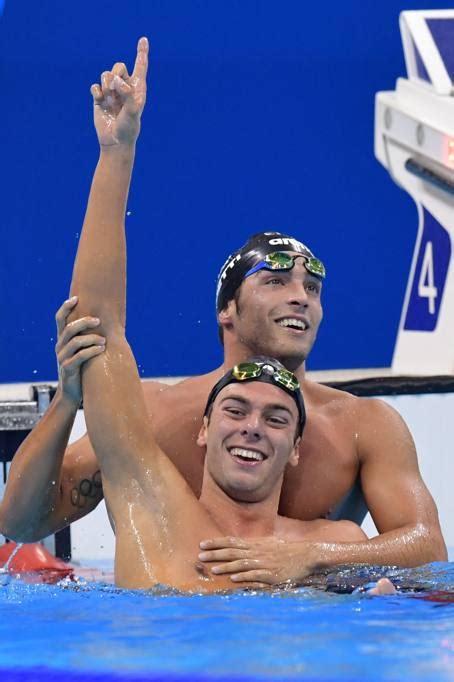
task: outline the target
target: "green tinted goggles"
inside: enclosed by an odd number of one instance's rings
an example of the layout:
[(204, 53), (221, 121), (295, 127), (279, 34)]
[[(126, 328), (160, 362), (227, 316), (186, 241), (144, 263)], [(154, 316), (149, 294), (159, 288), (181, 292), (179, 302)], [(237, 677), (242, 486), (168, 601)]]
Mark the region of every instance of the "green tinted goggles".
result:
[(298, 435), (301, 436), (303, 432), (306, 420), (305, 406), (298, 379), (293, 373), (285, 369), (275, 366), (270, 358), (268, 362), (266, 358), (262, 361), (251, 359), (251, 361), (239, 364), (225, 374), (215, 385), (209, 394), (204, 413), (205, 416), (209, 414), (210, 408), (217, 396), (224, 387), (235, 382), (250, 381), (259, 381), (272, 384), (284, 391), (295, 401), (299, 415)]
[(237, 365), (232, 369), (232, 373), (237, 381), (244, 381), (259, 378), (262, 374), (266, 374), (272, 377), (273, 381), (291, 391), (298, 391), (300, 387), (299, 381), (293, 373), (284, 369), (277, 368), (267, 363), (246, 362)]
[(322, 262), (318, 259), (314, 257), (301, 254), (292, 255), (284, 252), (273, 252), (266, 255), (264, 259), (251, 268), (244, 276), (245, 278), (262, 269), (271, 270), (290, 270), (294, 267), (296, 258), (303, 257), (306, 270), (311, 274), (323, 280), (326, 276), (326, 271)]

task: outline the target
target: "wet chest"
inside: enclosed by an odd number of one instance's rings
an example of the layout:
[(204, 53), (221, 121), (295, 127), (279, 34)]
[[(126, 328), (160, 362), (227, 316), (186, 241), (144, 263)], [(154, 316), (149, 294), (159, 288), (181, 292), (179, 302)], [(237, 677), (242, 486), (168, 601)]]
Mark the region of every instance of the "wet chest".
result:
[(283, 485), (279, 510), (282, 515), (297, 519), (308, 520), (327, 516), (350, 490), (356, 479), (359, 469), (354, 428), (343, 420), (316, 415), (308, 420), (300, 450), (300, 459), (297, 467), (287, 467)]

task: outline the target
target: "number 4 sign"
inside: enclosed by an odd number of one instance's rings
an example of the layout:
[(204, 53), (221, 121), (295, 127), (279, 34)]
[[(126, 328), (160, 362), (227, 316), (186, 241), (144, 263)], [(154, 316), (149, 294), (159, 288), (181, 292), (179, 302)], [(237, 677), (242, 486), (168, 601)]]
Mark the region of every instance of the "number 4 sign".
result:
[(435, 315), (435, 303), (437, 296), (437, 289), (434, 285), (433, 247), (432, 241), (427, 241), (425, 247), (424, 255), (418, 285), (418, 295), (422, 298), (427, 298), (428, 300), (429, 314)]
[(411, 289), (404, 326), (404, 330), (423, 331), (432, 331), (436, 328), (451, 255), (451, 242), (449, 234), (423, 206), (423, 228)]

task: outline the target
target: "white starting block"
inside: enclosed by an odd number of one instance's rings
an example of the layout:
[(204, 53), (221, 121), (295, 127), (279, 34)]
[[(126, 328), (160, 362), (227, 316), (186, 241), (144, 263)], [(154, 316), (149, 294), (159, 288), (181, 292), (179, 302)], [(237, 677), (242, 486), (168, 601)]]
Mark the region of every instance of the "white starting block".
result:
[(398, 78), (395, 91), (377, 93), (375, 109), (375, 156), (386, 167), (394, 181), (409, 193), (417, 204), (419, 219), (418, 233), (391, 367), (396, 373), (433, 375), (454, 373), (454, 270), (452, 266), (452, 245), (454, 233), (454, 10), (434, 11), (405, 11), (400, 14), (400, 26), (408, 78)]

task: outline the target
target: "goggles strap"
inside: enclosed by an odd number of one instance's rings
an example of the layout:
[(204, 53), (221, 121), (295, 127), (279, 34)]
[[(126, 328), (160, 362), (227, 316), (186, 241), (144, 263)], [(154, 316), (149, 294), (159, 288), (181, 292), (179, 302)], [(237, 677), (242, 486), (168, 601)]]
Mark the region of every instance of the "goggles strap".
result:
[(324, 278), (326, 274), (325, 269), (321, 261), (314, 257), (310, 257), (303, 254), (297, 254), (293, 255), (282, 252), (275, 252), (269, 254), (263, 259), (245, 273), (244, 279), (250, 276), (260, 270), (264, 269), (272, 271), (284, 271), (291, 270), (294, 266), (297, 258), (303, 258), (306, 270), (317, 277)]

